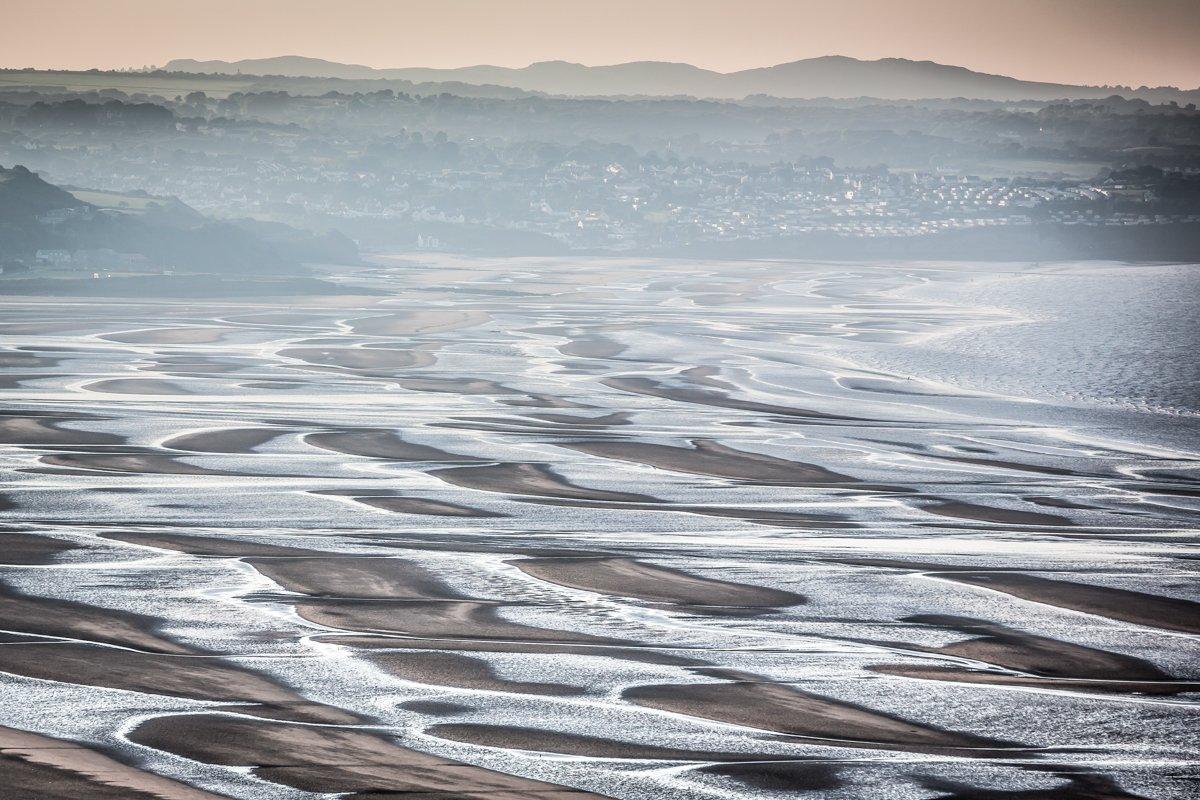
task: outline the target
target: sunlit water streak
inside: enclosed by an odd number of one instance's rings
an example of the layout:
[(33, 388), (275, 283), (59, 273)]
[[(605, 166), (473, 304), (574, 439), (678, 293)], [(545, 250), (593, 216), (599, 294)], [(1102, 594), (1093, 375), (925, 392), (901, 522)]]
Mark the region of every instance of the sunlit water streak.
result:
[[(14, 299), (3, 303), (4, 464), (9, 527), (80, 546), (43, 561), (0, 566), (0, 578), (12, 591), (147, 616), (166, 640), (272, 678), (313, 702), (350, 711), (403, 746), (491, 769), (620, 798), (784, 797), (805, 786), (819, 797), (934, 797), (946, 791), (1051, 789), (1079, 770), (1100, 774), (1129, 796), (1182, 799), (1196, 791), (1195, 692), (1136, 691), (1136, 686), (1200, 680), (1186, 603), (1173, 620), (1106, 611), (1089, 595), (1057, 598), (961, 577), (1018, 575), (1194, 602), (1197, 498), (1196, 266), (847, 264), (427, 259), (393, 259), (340, 280), (391, 294), (352, 302), (108, 301), (63, 304)], [(243, 798), (317, 796), (251, 775), (244, 765), (203, 764), (130, 742), (142, 721), (159, 716), (240, 705), (13, 675), (0, 680), (0, 724), (111, 748), (131, 761), (215, 792)], [(685, 713), (630, 701), (630, 687), (747, 681), (747, 677), (933, 729), (1015, 746), (982, 758), (773, 732), (696, 708)], [(1076, 646), (1110, 659), (1139, 659), (1156, 678), (1048, 673), (954, 644), (996, 635), (1016, 648)], [(328, 572), (274, 580), (270, 562), (324, 554), (399, 559), (439, 583), (443, 597)], [(679, 575), (800, 596), (807, 601), (740, 610), (664, 600)], [(458, 654), (491, 668), (488, 681), (421, 668), (399, 675), (376, 662), (389, 630), (409, 640), (393, 652)], [(498, 724), (624, 743), (620, 756), (539, 749), (515, 731), (506, 741), (473, 742), (461, 732)], [(814, 761), (833, 778), (706, 769), (733, 754)], [(520, 569), (523, 559), (601, 557), (593, 574), (552, 580)], [(387, 628), (321, 615), (331, 602), (367, 609), (395, 602)], [(313, 445), (308, 435), (394, 432), (412, 452), (389, 439), (336, 439), (343, 451)], [(686, 762), (636, 753), (640, 745), (713, 754)], [(386, 349), (429, 355), (405, 365), (365, 365)], [(264, 433), (251, 448), (228, 437), (247, 427)], [(44, 643), (89, 637), (24, 632)], [(186, 552), (197, 541), (222, 543), (222, 551)], [(611, 563), (618, 577), (589, 586)], [(662, 572), (623, 572), (630, 560)]]

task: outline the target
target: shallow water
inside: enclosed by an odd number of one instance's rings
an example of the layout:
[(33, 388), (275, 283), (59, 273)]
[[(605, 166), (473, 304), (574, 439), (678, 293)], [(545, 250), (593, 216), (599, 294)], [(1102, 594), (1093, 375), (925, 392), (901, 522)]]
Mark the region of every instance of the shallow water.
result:
[[(0, 645), (0, 726), (69, 739), (219, 796), (287, 798), (349, 792), (448, 792), (475, 797), (571, 796), (554, 785), (617, 798), (863, 797), (1190, 798), (1197, 790), (1197, 479), (1196, 266), (726, 263), (382, 258), (377, 268), (342, 276), (348, 297), (270, 301), (6, 300), (0, 313), (5, 542), (0, 558), (9, 634)], [(358, 286), (390, 294), (351, 297)]]

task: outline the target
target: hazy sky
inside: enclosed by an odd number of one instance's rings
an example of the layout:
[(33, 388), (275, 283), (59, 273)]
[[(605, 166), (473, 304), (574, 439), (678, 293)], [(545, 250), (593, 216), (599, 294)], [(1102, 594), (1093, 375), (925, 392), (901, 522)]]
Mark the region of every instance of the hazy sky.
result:
[(0, 0), (0, 66), (104, 68), (161, 64), (173, 58), (228, 59), (297, 54), (380, 67), (421, 66), (448, 67), (487, 63), (514, 67), (554, 58), (601, 65), (633, 60), (685, 61), (724, 72), (834, 53), (868, 59), (892, 56), (932, 60), (1029, 79), (1060, 82), (1200, 86), (1200, 0), (55, 0)]

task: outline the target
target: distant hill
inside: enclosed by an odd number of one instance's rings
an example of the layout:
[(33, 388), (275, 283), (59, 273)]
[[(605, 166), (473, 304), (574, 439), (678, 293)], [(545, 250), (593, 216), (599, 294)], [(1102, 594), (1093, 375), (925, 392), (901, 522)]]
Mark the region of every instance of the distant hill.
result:
[(384, 74), (393, 70), (379, 70), (370, 67), (329, 61), (322, 59), (297, 56), (282, 56), (269, 58), (245, 59), (239, 61), (175, 59), (162, 66), (163, 70), (173, 72), (219, 74), (275, 75), (293, 77), (325, 77), (347, 79), (374, 79), (390, 77)]
[(49, 212), (60, 209), (83, 208), (88, 205), (61, 188), (48, 183), (23, 166), (18, 165), (10, 169), (0, 168), (0, 219), (7, 223), (25, 223)]
[(416, 68), (381, 69), (297, 56), (228, 61), (173, 60), (164, 67), (166, 71), (217, 74), (244, 74), (355, 79), (397, 79), (418, 82), (453, 82), (496, 85), (552, 94), (581, 96), (612, 95), (692, 96), (718, 98), (740, 98), (758, 94), (784, 98), (838, 98), (873, 97), (892, 100), (960, 97), (993, 100), (1094, 99), (1117, 95), (1162, 101), (1200, 95), (1200, 91), (1185, 92), (1173, 87), (1143, 88), (1072, 85), (1025, 81), (932, 62), (893, 58), (867, 61), (841, 56), (829, 56), (725, 74), (681, 63), (647, 61), (594, 67), (563, 61), (538, 62), (519, 69), (484, 65), (450, 69)]
[(5, 260), (37, 268), (37, 252), (54, 251), (57, 262), (69, 265), (84, 263), (100, 268), (169, 269), (190, 272), (247, 274), (288, 273), (300, 270), (304, 262), (354, 263), (358, 250), (352, 241), (338, 234), (318, 236), (286, 226), (248, 221), (221, 221), (210, 219), (176, 199), (64, 189), (51, 184), (21, 165), (8, 169), (0, 167), (0, 255)]
[(8, 257), (28, 254), (55, 241), (46, 235), (48, 228), (39, 221), (44, 215), (54, 213), (81, 213), (89, 211), (92, 207), (82, 202), (66, 191), (46, 182), (25, 167), (19, 165), (10, 169), (0, 168), (0, 256)]

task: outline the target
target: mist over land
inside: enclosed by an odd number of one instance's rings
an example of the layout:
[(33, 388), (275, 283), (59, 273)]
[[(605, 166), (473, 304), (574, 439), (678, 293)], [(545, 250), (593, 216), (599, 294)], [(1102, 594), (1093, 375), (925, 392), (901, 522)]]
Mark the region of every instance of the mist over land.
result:
[(1199, 788), (1196, 536), (1200, 510), (1200, 115), (1197, 89), (1077, 86), (1022, 81), (929, 62), (820, 58), (730, 74), (652, 61), (598, 68), (553, 61), (523, 68), (381, 69), (287, 56), (227, 62), (180, 59), (140, 71), (3, 70), (0, 81), (0, 800), (175, 800), (427, 797), (587, 799), (1188, 800)]
[(653, 92), (645, 76), (682, 70), (702, 83), (722, 76), (678, 65), (638, 64), (613, 69), (541, 64), (509, 76), (565, 73), (564, 81), (587, 95), (549, 94), (468, 79), (503, 80), (495, 71), (426, 71), (406, 79), (343, 77), (364, 71), (313, 60), (271, 59), (262, 67), (344, 75), (335, 77), (183, 72), (7, 72), (0, 93), (0, 164), (26, 166), (54, 185), (175, 200), (218, 220), (261, 220), (351, 240), (369, 251), (400, 248), (521, 255), (611, 252), (732, 257), (1041, 259), (1052, 258), (1186, 259), (1196, 247), (1200, 120), (1190, 93), (1172, 89), (1127, 91), (1029, 84), (938, 65), (834, 58), (777, 67), (763, 73), (813, 92), (848, 86), (846, 98), (750, 94), (734, 99), (639, 95), (593, 96), (598, 89)]
[(454, 82), (503, 86), (557, 95), (686, 95), (701, 98), (739, 99), (753, 94), (784, 98), (843, 98), (870, 97), (884, 99), (958, 98), (1016, 100), (1100, 99), (1114, 95), (1149, 99), (1193, 101), (1200, 98), (1200, 87), (1187, 92), (1173, 87), (1137, 87), (1081, 86), (1021, 80), (928, 61), (893, 58), (868, 61), (841, 56), (829, 56), (728, 73), (699, 68), (689, 64), (647, 61), (593, 67), (565, 61), (538, 62), (522, 68), (479, 66), (444, 69), (414, 68), (382, 69), (295, 56), (234, 61), (173, 59), (162, 67), (163, 71), (227, 75), (240, 74), (338, 78), (350, 80), (391, 79), (421, 83)]

